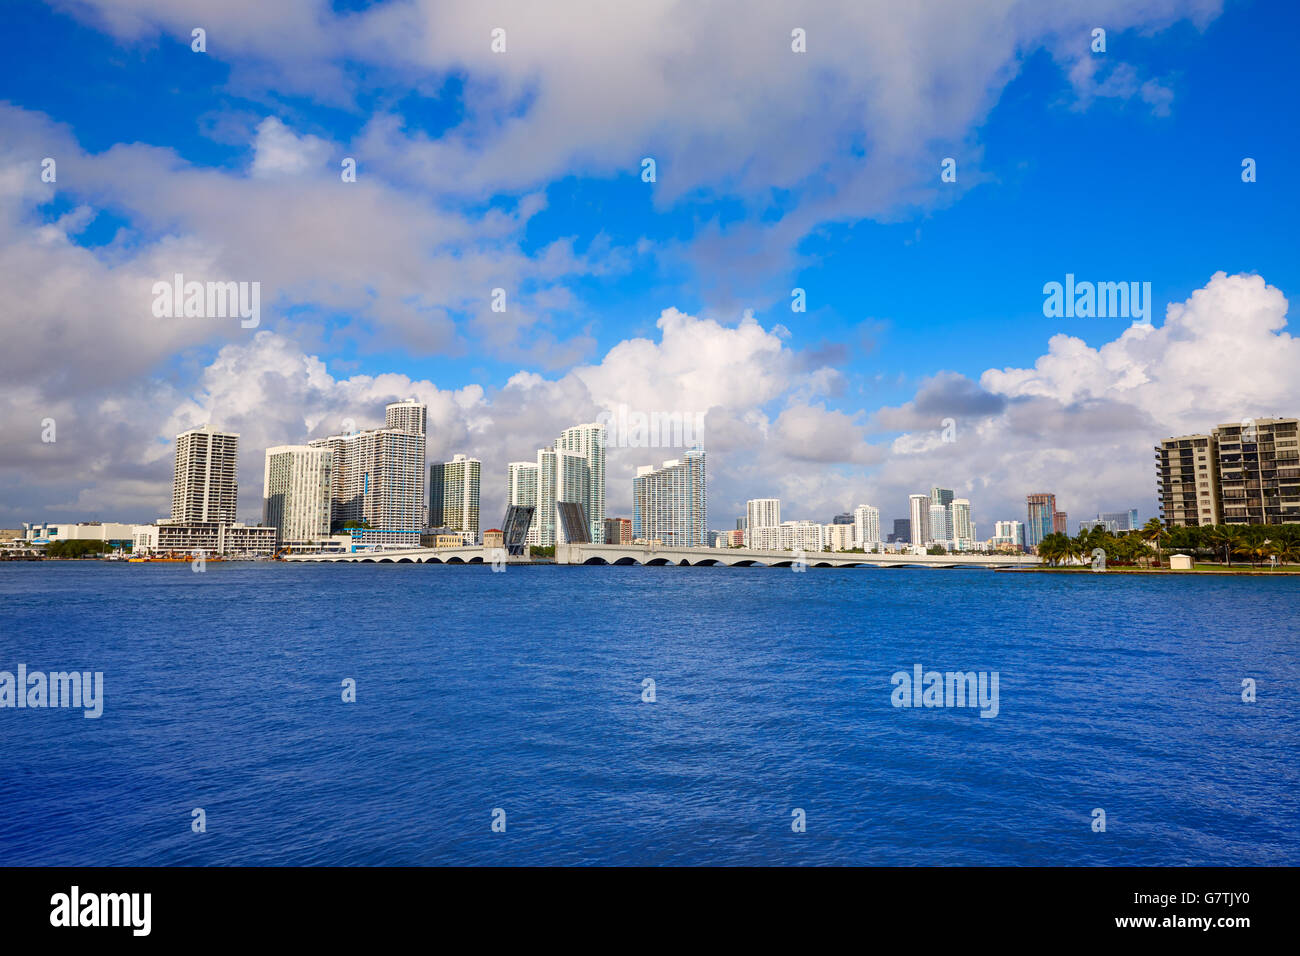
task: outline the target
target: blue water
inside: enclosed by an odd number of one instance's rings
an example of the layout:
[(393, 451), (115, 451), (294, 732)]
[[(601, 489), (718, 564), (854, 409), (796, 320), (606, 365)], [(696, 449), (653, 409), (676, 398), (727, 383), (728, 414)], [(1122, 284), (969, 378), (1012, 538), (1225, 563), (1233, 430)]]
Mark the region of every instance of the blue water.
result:
[[(212, 564), (200, 575), (186, 566), (50, 562), (0, 564), (0, 670), (103, 670), (106, 708), (98, 721), (71, 710), (0, 709), (0, 864), (1300, 864), (1299, 579), (1020, 574), (969, 570), (830, 570), (514, 567), (498, 575), (483, 566)], [(890, 675), (918, 663), (929, 669), (998, 671), (1000, 714), (983, 720), (976, 709), (893, 708)], [(1241, 701), (1242, 678), (1257, 680), (1258, 701)], [(191, 832), (191, 810), (206, 810), (207, 833)], [(343, 678), (357, 680), (357, 702), (341, 701)], [(792, 808), (807, 812), (807, 833), (792, 832)], [(1106, 810), (1107, 832), (1092, 832), (1092, 809)], [(506, 833), (491, 832), (493, 809), (506, 811)], [(644, 677), (656, 680), (656, 702), (641, 701)]]

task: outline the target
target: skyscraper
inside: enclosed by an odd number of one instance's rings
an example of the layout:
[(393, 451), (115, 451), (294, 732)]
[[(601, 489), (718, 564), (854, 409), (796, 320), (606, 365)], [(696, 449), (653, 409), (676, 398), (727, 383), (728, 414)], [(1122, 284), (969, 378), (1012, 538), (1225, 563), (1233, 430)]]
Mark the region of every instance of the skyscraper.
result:
[(909, 495), (909, 505), (910, 511), (909, 528), (912, 545), (924, 546), (930, 539), (930, 529), (929, 525), (930, 513), (930, 499), (928, 495), (920, 494)]
[(745, 541), (750, 548), (762, 550), (774, 550), (780, 547), (781, 508), (779, 498), (760, 498), (747, 501)]
[[(508, 483), (507, 504), (517, 506), (531, 506), (536, 510), (538, 485), (538, 465), (536, 461), (514, 462), (508, 464)], [(527, 537), (527, 545), (539, 545), (539, 535), (537, 514), (534, 510)]]
[(946, 508), (951, 504), (954, 499), (954, 491), (951, 489), (946, 489), (936, 486), (932, 486), (930, 494), (930, 500), (932, 505), (936, 504)]
[(553, 442), (556, 449), (576, 453), (586, 460), (588, 473), (586, 498), (579, 502), (584, 505), (591, 541), (602, 541), (605, 515), (605, 425), (596, 423), (588, 423), (569, 427)]
[(332, 523), (335, 530), (366, 523), (370, 527), (353, 533), (354, 541), (365, 544), (390, 544), (416, 547), (425, 518), (425, 407), (412, 400), (388, 405), (385, 419), (398, 426), (331, 436), (309, 442), (309, 447), (329, 449), (332, 453)]
[(1049, 493), (1032, 493), (1027, 495), (1027, 521), (1025, 527), (1025, 548), (1035, 549), (1043, 538), (1052, 533), (1056, 508), (1055, 494)]
[(238, 434), (215, 430), (210, 424), (182, 432), (176, 439), (175, 462), (171, 516), (173, 521), (235, 523), (237, 510), (237, 476)]
[(395, 429), (413, 434), (427, 435), (427, 406), (414, 398), (388, 404), (385, 410), (385, 427), (389, 429)]
[(275, 527), (277, 546), (297, 547), (318, 542), (329, 535), (331, 528), (332, 473), (332, 453), (328, 448), (303, 445), (284, 445), (269, 447), (265, 453), (263, 507), (263, 525)]
[[(559, 518), (559, 503), (563, 502), (581, 505), (585, 517), (591, 501), (589, 459), (578, 452), (557, 448), (538, 449), (536, 462), (530, 475), (523, 463), (511, 464), (511, 482), (526, 490), (530, 482), (535, 483), (535, 510), (527, 541), (530, 546), (551, 547), (564, 541), (563, 528)], [(528, 504), (524, 499), (511, 503)], [(600, 525), (603, 540), (603, 519)]]
[(467, 533), (477, 540), (480, 519), (479, 510), (481, 471), (481, 461), (462, 454), (456, 454), (450, 462), (437, 463), (431, 467), (430, 494), (437, 488), (441, 494), (437, 500), (431, 498), (429, 503), (430, 527), (442, 527)]
[(632, 534), (634, 539), (659, 540), (665, 545), (684, 547), (704, 547), (708, 545), (707, 530), (706, 454), (697, 444), (680, 459), (665, 461), (659, 470), (647, 465), (639, 467), (633, 483), (634, 511)]

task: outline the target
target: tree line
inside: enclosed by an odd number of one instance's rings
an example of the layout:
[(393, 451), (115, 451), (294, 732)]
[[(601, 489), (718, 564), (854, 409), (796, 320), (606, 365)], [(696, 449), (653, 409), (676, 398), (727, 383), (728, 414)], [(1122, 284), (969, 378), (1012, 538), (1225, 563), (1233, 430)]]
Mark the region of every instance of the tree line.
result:
[(1107, 565), (1135, 565), (1160, 566), (1164, 553), (1183, 553), (1193, 557), (1220, 561), (1230, 567), (1235, 557), (1254, 567), (1269, 563), (1275, 557), (1280, 564), (1300, 563), (1300, 524), (1264, 525), (1210, 525), (1168, 528), (1158, 519), (1152, 518), (1141, 529), (1115, 534), (1100, 526), (1083, 529), (1074, 538), (1062, 533), (1048, 534), (1038, 545), (1038, 555), (1052, 565), (1089, 561), (1094, 550), (1100, 548), (1105, 552)]

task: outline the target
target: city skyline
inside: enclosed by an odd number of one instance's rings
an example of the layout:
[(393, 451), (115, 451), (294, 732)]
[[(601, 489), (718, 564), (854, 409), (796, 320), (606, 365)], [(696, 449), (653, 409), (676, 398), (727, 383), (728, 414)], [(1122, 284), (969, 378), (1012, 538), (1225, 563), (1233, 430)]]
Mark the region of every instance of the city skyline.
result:
[[(488, 22), (441, 24), (437, 51), (404, 45), (387, 72), (351, 74), (331, 58), (346, 20), (329, 11), (300, 48), (244, 39), (279, 35), (284, 14), (268, 5), (248, 23), (214, 10), (208, 50), (190, 50), (190, 25), (146, 8), (129, 22), (94, 16), (94, 4), (15, 9), (2, 48), (15, 68), (0, 115), (0, 278), (23, 313), (12, 325), (0, 390), (9, 411), (0, 430), (0, 525), (30, 520), (152, 520), (171, 482), (174, 435), (210, 421), (239, 434), (247, 450), (311, 442), (373, 421), (370, 409), (413, 396), (428, 407), (429, 461), (470, 452), (493, 474), (575, 421), (597, 422), (626, 408), (699, 422), (710, 457), (710, 506), (728, 514), (763, 487), (821, 518), (863, 501), (898, 502), (943, 474), (991, 520), (1019, 518), (1028, 490), (1051, 488), (1076, 516), (1129, 507), (1156, 513), (1148, 459), (1153, 442), (1227, 422), (1292, 413), (1299, 346), (1286, 321), (1300, 278), (1289, 240), (1299, 187), (1284, 171), (1298, 133), (1286, 122), (1285, 39), (1300, 13), (1279, 4), (1276, 30), (1253, 30), (1250, 10), (1170, 0), (1166, 9), (1109, 9), (1106, 53), (1091, 51), (1092, 18), (1068, 3), (1008, 21), (970, 4), (955, 12), (924, 6), (883, 45), (857, 9), (809, 25), (807, 54), (791, 52), (786, 14), (760, 6), (752, 26), (772, 47), (731, 34), (708, 8), (687, 11), (685, 48), (596, 10), (557, 46), (554, 23), (511, 19), (511, 52), (487, 50)], [(157, 315), (152, 289), (178, 277), (207, 286), (260, 284), (257, 319)], [(1044, 287), (1150, 283), (1140, 318), (1045, 312)], [(608, 99), (572, 70), (615, 43), (628, 87)], [(737, 111), (723, 127), (688, 94), (697, 79), (718, 83)], [(631, 483), (607, 481), (606, 514), (632, 514)], [(809, 112), (824, 80), (860, 106)], [(639, 448), (610, 448), (611, 475), (647, 463)], [(909, 69), (872, 72), (864, 48), (883, 58), (916, 56)], [(497, 479), (483, 486), (483, 510), (503, 514), (505, 489)], [(244, 454), (237, 483), (255, 488), (264, 462)], [(66, 59), (52, 65), (20, 38), (35, 34)], [(244, 495), (237, 518), (258, 521), (259, 501)], [(444, 80), (406, 99), (410, 77)], [(668, 82), (670, 110), (643, 97)], [(304, 89), (292, 77), (306, 64), (320, 81)], [(272, 83), (265, 95), (249, 96), (250, 76)], [(936, 85), (916, 88), (914, 69), (935, 74)]]

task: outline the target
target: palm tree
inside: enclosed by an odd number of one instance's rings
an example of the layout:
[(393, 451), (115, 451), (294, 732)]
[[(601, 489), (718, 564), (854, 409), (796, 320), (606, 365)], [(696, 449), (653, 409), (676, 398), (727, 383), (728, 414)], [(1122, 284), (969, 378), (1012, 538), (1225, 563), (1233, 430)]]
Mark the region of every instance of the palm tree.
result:
[(1213, 549), (1222, 553), (1224, 560), (1228, 567), (1231, 567), (1231, 558), (1232, 550), (1237, 542), (1237, 533), (1235, 529), (1227, 525), (1220, 524), (1208, 527), (1206, 536), (1208, 542)]
[(1160, 519), (1152, 517), (1141, 529), (1142, 538), (1147, 541), (1154, 542), (1157, 552), (1156, 566), (1160, 566), (1161, 548), (1162, 542), (1168, 539), (1168, 533)]

